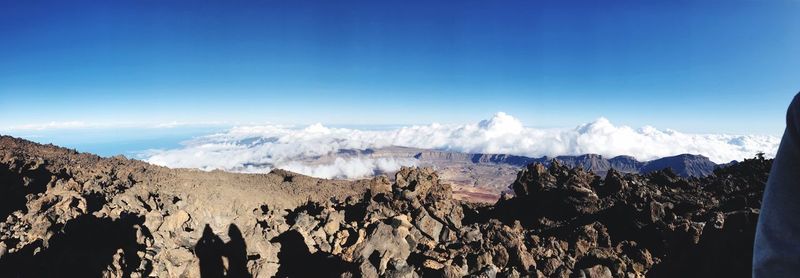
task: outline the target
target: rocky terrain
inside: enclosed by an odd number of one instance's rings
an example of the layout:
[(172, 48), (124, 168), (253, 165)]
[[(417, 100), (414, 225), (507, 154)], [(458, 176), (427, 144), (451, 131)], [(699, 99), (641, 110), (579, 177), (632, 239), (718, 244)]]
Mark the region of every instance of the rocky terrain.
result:
[(667, 169), (640, 175), (609, 170), (602, 177), (581, 167), (572, 168), (557, 160), (544, 164), (536, 162), (524, 166), (511, 185), (515, 194), (506, 195), (492, 206), (454, 200), (452, 188), (432, 168), (403, 168), (391, 179), (383, 175), (369, 180), (348, 181), (320, 180), (280, 170), (265, 174), (241, 174), (163, 168), (120, 157), (106, 158), (4, 136), (0, 138), (0, 235), (0, 277), (452, 277), (748, 277), (756, 217), (771, 161), (760, 157), (715, 170), (713, 174), (702, 178), (684, 178)]

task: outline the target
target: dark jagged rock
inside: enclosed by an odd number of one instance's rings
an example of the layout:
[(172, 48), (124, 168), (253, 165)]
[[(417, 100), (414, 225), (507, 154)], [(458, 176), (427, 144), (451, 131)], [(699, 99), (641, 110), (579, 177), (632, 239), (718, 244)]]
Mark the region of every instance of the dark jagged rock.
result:
[[(501, 219), (506, 223), (520, 221), (530, 232), (543, 236), (553, 236), (576, 243), (575, 254), (592, 254), (586, 250), (603, 249), (588, 243), (594, 241), (569, 239), (570, 232), (590, 223), (601, 223), (616, 248), (605, 250), (607, 257), (615, 259), (637, 258), (633, 268), (620, 268), (621, 263), (610, 263), (607, 258), (603, 260), (615, 276), (626, 276), (629, 271), (659, 277), (705, 277), (709, 276), (748, 277), (758, 209), (771, 162), (762, 158), (756, 158), (715, 170), (715, 175), (700, 179), (684, 179), (668, 169), (653, 172), (645, 176), (609, 171), (603, 180), (580, 169), (571, 169), (555, 161), (548, 168), (541, 164), (533, 164), (522, 170), (513, 186), (517, 196), (499, 201), (495, 206), (486, 208), (483, 217)], [(592, 265), (587, 264), (570, 269), (575, 276), (581, 270), (583, 274)], [(723, 267), (726, 262), (738, 262), (735, 267)], [(583, 192), (587, 187), (598, 196), (596, 200), (590, 192)]]
[(526, 168), (519, 172), (517, 180), (512, 186), (517, 196), (515, 203), (527, 203), (534, 207), (534, 211), (552, 211), (551, 217), (557, 219), (571, 218), (576, 216), (595, 212), (599, 198), (592, 188), (592, 184), (599, 182), (597, 176), (578, 168), (568, 168), (560, 164), (559, 160), (554, 160), (548, 169), (542, 164), (531, 164)]
[(621, 192), (626, 191), (629, 187), (628, 182), (624, 180), (622, 174), (611, 168), (607, 173), (603, 183), (598, 183), (599, 185), (596, 189), (599, 194), (603, 197), (609, 196)]
[[(447, 187), (435, 182), (435, 173), (427, 169), (403, 168), (396, 178), (396, 183), (377, 186), (360, 200), (367, 208), (363, 219), (337, 225), (343, 230), (359, 235), (352, 245), (342, 247), (339, 257), (360, 267), (353, 275), (379, 276), (488, 277), (519, 277), (527, 275), (545, 277), (701, 277), (711, 276), (747, 277), (758, 202), (739, 202), (735, 205), (726, 205), (742, 197), (716, 192), (736, 192), (761, 194), (770, 161), (754, 159), (741, 162), (738, 170), (718, 169), (717, 175), (702, 179), (684, 179), (669, 170), (657, 171), (645, 176), (609, 171), (604, 179), (580, 168), (570, 168), (556, 161), (547, 166), (537, 163), (525, 166), (512, 186), (517, 196), (503, 199), (493, 206), (458, 205), (450, 199)], [(358, 206), (330, 204), (323, 211), (341, 211), (347, 215)], [(328, 217), (323, 213), (314, 217), (319, 224)], [(724, 267), (726, 261), (739, 262), (736, 267)], [(307, 215), (307, 209), (293, 212)], [(728, 184), (738, 184), (737, 188), (727, 188)]]

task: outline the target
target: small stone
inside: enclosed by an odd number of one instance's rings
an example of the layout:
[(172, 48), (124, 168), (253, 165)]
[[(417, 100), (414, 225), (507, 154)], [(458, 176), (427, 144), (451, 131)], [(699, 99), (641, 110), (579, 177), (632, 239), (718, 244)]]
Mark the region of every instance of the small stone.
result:
[(595, 265), (595, 266), (588, 268), (583, 269), (581, 270), (577, 273), (577, 277), (594, 278), (612, 278), (613, 276), (609, 268), (605, 266), (601, 265)]
[(444, 266), (445, 265), (441, 263), (431, 259), (426, 259), (423, 263), (423, 267), (430, 269), (433, 269), (438, 270), (443, 268)]
[(144, 227), (145, 225), (147, 227), (149, 231), (153, 232), (158, 230), (161, 226), (164, 221), (164, 219), (163, 215), (159, 212), (155, 210), (153, 210), (149, 212), (145, 215)]

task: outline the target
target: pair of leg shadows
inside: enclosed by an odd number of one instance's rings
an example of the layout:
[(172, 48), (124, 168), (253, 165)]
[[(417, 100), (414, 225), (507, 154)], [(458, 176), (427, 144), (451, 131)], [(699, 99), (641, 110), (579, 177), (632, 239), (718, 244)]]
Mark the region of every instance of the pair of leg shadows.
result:
[[(237, 226), (233, 224), (230, 225), (228, 230), (229, 242), (225, 243), (215, 234), (210, 226), (206, 224), (201, 238), (195, 246), (195, 254), (199, 260), (201, 277), (205, 278), (224, 277), (233, 277), (237, 278), (244, 277), (251, 277), (247, 269), (246, 244), (241, 232)], [(222, 257), (227, 257), (229, 265), (227, 271), (224, 267)]]

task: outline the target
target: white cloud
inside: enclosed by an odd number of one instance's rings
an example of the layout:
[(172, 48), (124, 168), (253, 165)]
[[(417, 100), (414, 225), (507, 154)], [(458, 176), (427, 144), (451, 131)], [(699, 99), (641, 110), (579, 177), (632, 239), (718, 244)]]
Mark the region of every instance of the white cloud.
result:
[(378, 158), (379, 159), (367, 158), (335, 158), (334, 163), (317, 165), (312, 165), (294, 161), (275, 167), (315, 177), (326, 178), (360, 178), (372, 176), (375, 174), (396, 172), (403, 166), (412, 166), (416, 165), (416, 161), (412, 159)]
[(604, 117), (571, 129), (541, 129), (525, 127), (518, 119), (501, 112), (488, 119), (475, 124), (455, 125), (442, 125), (438, 124), (411, 126), (388, 130), (364, 130), (326, 127), (318, 123), (304, 128), (276, 125), (242, 126), (232, 128), (226, 132), (201, 137), (185, 142), (182, 148), (166, 150), (151, 150), (144, 154), (145, 159), (151, 163), (172, 167), (197, 168), (208, 170), (217, 169), (247, 172), (265, 172), (273, 168), (282, 168), (320, 177), (338, 177), (355, 178), (367, 176), (374, 172), (406, 165), (407, 161), (378, 160), (362, 158), (336, 160), (329, 164), (307, 163), (317, 157), (328, 155), (342, 149), (360, 149), (399, 146), (477, 153), (496, 153), (522, 155), (533, 157), (594, 153), (610, 157), (620, 155), (631, 155), (640, 160), (646, 160), (686, 153), (705, 155), (715, 162), (720, 163), (752, 157), (758, 152), (765, 152), (769, 157), (775, 154), (780, 138), (769, 136), (711, 134), (687, 134), (672, 130), (661, 130), (648, 126), (637, 129), (625, 126), (616, 126)]

